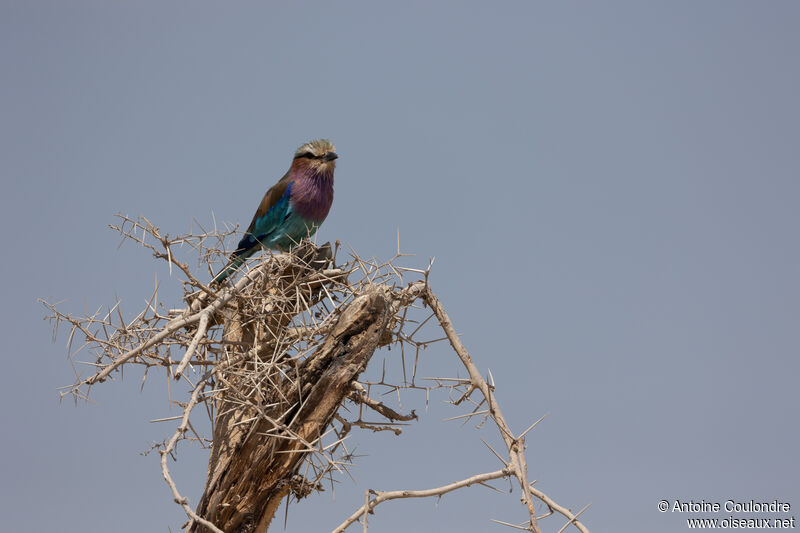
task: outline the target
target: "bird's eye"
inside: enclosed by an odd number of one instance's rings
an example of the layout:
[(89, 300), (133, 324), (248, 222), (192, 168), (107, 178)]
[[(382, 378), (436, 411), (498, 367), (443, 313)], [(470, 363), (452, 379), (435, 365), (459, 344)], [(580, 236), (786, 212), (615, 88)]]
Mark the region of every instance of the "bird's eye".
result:
[(318, 159), (319, 157), (315, 155), (311, 152), (305, 152), (296, 156), (295, 159), (302, 158), (314, 159)]

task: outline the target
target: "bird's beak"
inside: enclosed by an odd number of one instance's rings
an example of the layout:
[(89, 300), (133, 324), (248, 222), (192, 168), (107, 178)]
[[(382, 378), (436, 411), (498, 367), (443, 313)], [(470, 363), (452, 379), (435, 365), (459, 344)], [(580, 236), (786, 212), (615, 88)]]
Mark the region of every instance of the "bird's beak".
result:
[(325, 154), (322, 158), (324, 162), (327, 162), (332, 161), (338, 158), (338, 154), (334, 152), (330, 151)]

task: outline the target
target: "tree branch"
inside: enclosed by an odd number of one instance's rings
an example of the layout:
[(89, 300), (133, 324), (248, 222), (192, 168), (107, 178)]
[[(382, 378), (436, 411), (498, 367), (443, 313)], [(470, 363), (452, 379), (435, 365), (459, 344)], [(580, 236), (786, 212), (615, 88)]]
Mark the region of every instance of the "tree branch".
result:
[(452, 491), (467, 487), (477, 483), (484, 483), (491, 480), (507, 477), (514, 474), (510, 468), (505, 468), (497, 471), (481, 474), (443, 486), (429, 489), (419, 490), (401, 490), (386, 492), (381, 492), (369, 491), (376, 496), (369, 500), (342, 523), (338, 527), (334, 529), (332, 533), (342, 533), (351, 525), (359, 520), (359, 517), (365, 516), (367, 512), (372, 513), (372, 510), (379, 504), (389, 500), (407, 498), (423, 498), (435, 496), (441, 496)]

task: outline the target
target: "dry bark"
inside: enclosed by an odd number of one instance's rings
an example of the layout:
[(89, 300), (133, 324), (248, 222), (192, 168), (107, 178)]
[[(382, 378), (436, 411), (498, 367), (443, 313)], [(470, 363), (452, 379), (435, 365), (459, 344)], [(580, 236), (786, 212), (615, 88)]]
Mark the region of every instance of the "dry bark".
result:
[[(272, 390), (267, 404), (278, 404), (266, 410), (266, 416), (259, 417), (254, 408), (238, 409), (222, 400), (216, 421), (213, 446), (206, 489), (196, 512), (226, 532), (246, 533), (266, 531), (281, 501), (291, 491), (301, 497), (312, 489), (296, 472), (307, 452), (308, 444), (316, 442), (330, 422), (339, 406), (351, 389), (351, 385), (366, 367), (391, 318), (391, 307), (386, 290), (376, 286), (350, 302), (341, 314), (325, 340), (314, 353), (296, 367), (296, 376), (280, 384), (281, 391)], [(226, 336), (233, 341), (252, 342), (257, 334), (253, 324), (242, 326), (234, 317), (226, 325)], [(256, 416), (257, 420), (249, 425), (236, 423)], [(189, 530), (196, 532), (206, 531), (203, 526), (196, 524)], [(286, 412), (285, 407), (293, 403), (295, 407)]]

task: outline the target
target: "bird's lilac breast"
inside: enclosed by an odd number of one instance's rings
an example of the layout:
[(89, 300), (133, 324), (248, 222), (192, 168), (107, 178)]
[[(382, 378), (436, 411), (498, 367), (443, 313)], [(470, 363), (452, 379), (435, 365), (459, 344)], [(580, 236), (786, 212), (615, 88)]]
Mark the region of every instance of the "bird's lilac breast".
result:
[(327, 175), (321, 174), (302, 175), (293, 181), (291, 193), (291, 207), (293, 212), (310, 221), (321, 223), (327, 216), (333, 201), (333, 173)]

